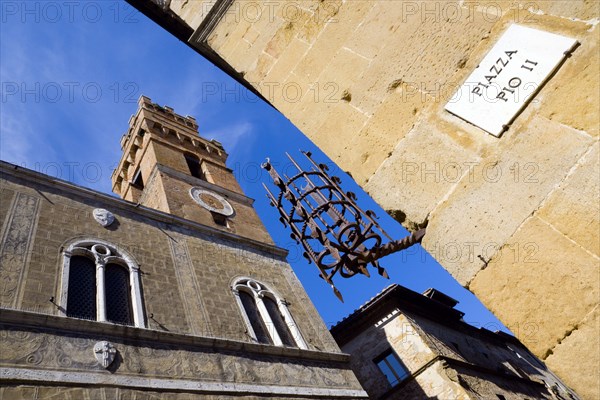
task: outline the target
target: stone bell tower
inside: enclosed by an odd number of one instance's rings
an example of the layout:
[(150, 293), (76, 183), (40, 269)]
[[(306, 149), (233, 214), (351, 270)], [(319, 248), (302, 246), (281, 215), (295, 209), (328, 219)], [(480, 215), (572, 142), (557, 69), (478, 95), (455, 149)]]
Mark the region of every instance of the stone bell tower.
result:
[(205, 225), (263, 242), (273, 243), (252, 206), (254, 200), (244, 195), (231, 170), (226, 166), (227, 154), (219, 142), (202, 138), (198, 133), (198, 125), (194, 117), (177, 115), (171, 107), (154, 104), (149, 97), (141, 96), (138, 103), (139, 107), (135, 115), (130, 118), (128, 131), (121, 138), (122, 157), (112, 176), (112, 190), (124, 199)]

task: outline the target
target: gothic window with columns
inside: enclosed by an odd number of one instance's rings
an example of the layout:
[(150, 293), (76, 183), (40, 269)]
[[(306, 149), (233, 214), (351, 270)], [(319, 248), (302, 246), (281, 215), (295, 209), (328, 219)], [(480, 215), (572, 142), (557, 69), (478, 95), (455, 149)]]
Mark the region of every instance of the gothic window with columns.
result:
[(60, 308), (65, 316), (140, 327), (145, 327), (143, 307), (141, 296), (139, 269), (132, 257), (116, 246), (101, 240), (88, 239), (78, 241), (71, 244), (63, 251), (63, 267)]
[(248, 333), (257, 343), (270, 344), (278, 346), (297, 347), (307, 350), (307, 346), (287, 307), (287, 303), (273, 291), (268, 288), (263, 284), (250, 278), (240, 278), (231, 286), (246, 325)]

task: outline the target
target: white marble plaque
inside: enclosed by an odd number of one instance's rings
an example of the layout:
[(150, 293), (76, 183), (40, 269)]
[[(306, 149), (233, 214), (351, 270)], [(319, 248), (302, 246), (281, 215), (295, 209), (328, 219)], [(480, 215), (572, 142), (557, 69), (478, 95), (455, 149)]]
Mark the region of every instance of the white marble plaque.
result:
[(564, 59), (578, 44), (577, 40), (560, 35), (513, 24), (506, 31), (462, 85), (445, 107), (446, 110), (498, 137), (505, 131), (507, 127)]

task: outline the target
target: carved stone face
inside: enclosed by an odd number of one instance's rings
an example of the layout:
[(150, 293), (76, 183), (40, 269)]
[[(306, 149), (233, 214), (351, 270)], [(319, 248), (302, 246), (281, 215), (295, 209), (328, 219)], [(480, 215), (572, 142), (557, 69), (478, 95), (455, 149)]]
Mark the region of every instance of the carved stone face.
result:
[(105, 209), (99, 208), (93, 210), (93, 213), (94, 219), (104, 227), (106, 227), (110, 225), (114, 222), (115, 217), (112, 213)]
[(104, 368), (108, 368), (115, 358), (117, 350), (115, 348), (110, 342), (106, 341), (101, 341), (96, 343), (93, 350), (96, 359)]

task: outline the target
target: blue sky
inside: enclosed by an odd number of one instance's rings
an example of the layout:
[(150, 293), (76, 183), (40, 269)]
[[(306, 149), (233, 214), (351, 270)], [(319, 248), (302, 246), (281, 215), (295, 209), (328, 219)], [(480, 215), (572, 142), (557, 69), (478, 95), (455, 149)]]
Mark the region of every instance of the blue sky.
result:
[[(110, 176), (120, 157), (119, 138), (127, 130), (129, 117), (137, 110), (137, 98), (143, 94), (159, 104), (173, 107), (178, 114), (196, 116), (201, 136), (221, 141), (230, 155), (228, 163), (247, 195), (256, 199), (256, 209), (277, 244), (291, 251), (288, 259), (324, 320), (329, 325), (340, 320), (391, 283), (398, 283), (418, 292), (434, 287), (459, 300), (458, 308), (466, 313), (465, 321), (493, 330), (505, 329), (495, 317), (485, 309), (475, 297), (459, 285), (419, 246), (380, 260), (390, 275), (389, 281), (373, 273), (371, 278), (360, 276), (349, 279), (337, 278), (336, 284), (344, 295), (345, 303), (340, 303), (312, 265), (308, 265), (279, 222), (277, 212), (268, 205), (261, 183), (268, 182), (268, 175), (258, 167), (269, 156), (275, 165), (285, 163), (285, 151), (300, 159), (299, 149), (310, 150), (320, 162), (331, 162), (282, 115), (247, 91), (188, 47), (123, 2), (109, 1), (95, 2), (69, 2), (5, 1), (0, 3), (0, 108), (0, 159), (110, 194)], [(359, 193), (359, 205), (364, 209), (373, 209), (380, 217), (379, 222), (392, 237), (401, 238), (408, 233), (385, 213), (341, 170), (334, 168), (333, 173), (341, 177), (344, 189)]]

